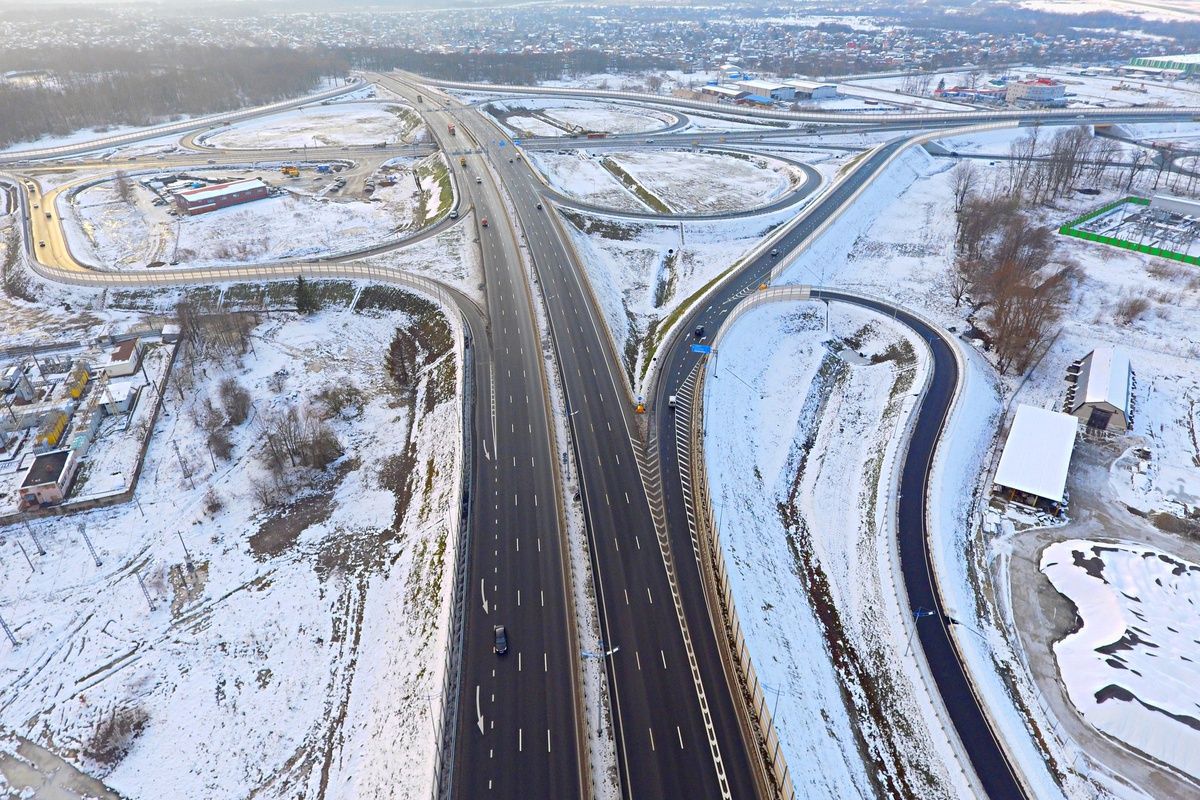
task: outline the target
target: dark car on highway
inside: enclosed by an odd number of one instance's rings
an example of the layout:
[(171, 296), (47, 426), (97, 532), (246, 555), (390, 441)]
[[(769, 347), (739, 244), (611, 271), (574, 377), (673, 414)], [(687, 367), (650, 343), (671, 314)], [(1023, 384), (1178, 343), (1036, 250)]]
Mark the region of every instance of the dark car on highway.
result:
[(494, 641), (493, 650), (496, 655), (503, 655), (507, 652), (508, 644), (506, 630), (505, 626), (497, 624), (494, 628)]

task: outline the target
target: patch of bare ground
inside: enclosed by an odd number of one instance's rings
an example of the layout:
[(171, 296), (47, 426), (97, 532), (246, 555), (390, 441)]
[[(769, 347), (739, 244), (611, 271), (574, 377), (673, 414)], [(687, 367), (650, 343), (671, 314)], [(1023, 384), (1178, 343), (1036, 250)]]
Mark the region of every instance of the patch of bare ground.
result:
[(249, 539), (250, 549), (261, 561), (278, 556), (290, 549), (306, 529), (325, 521), (332, 515), (334, 494), (345, 476), (358, 467), (360, 463), (355, 459), (346, 459), (334, 466), (328, 478), (311, 493), (285, 505), (261, 522), (258, 529)]

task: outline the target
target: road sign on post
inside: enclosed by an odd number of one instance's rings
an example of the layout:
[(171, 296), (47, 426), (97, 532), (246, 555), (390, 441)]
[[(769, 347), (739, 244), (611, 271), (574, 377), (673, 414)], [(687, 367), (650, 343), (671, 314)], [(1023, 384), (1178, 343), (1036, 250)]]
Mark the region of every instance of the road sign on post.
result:
[(693, 352), (704, 354), (709, 354), (713, 351), (711, 345), (703, 344), (692, 344), (690, 349)]

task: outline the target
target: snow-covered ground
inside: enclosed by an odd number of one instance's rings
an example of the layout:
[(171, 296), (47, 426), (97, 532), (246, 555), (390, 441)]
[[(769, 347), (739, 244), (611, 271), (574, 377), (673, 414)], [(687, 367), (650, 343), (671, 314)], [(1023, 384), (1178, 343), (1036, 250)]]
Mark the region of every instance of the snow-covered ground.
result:
[(528, 155), (554, 188), (574, 198), (627, 211), (665, 210), (671, 213), (710, 213), (745, 210), (770, 203), (802, 185), (807, 178), (799, 167), (779, 160), (739, 153), (649, 150), (642, 152), (536, 152)]
[(563, 225), (585, 269), (611, 335), (635, 384), (644, 369), (649, 351), (658, 344), (659, 324), (697, 291), (735, 264), (740, 256), (754, 246), (767, 231), (791, 215), (784, 211), (748, 220), (672, 224), (637, 223), (568, 211)]
[[(1027, 591), (1023, 586), (1008, 586), (1004, 565), (1010, 545), (996, 538), (992, 526), (980, 531), (980, 492), (990, 477), (993, 447), (1007, 408), (1020, 401), (1050, 408), (1062, 402), (1065, 367), (1102, 342), (1126, 347), (1138, 377), (1138, 416), (1131, 445), (1146, 446), (1152, 453), (1148, 466), (1134, 455), (1119, 459), (1113, 470), (1113, 491), (1128, 495), (1132, 508), (1181, 516), (1189, 514), (1200, 494), (1200, 468), (1195, 466), (1196, 385), (1200, 385), (1200, 329), (1194, 269), (1074, 238), (1054, 237), (1055, 260), (1078, 265), (1080, 279), (1065, 312), (1060, 331), (1030, 375), (998, 378), (984, 356), (966, 346), (967, 385), (930, 477), (939, 509), (931, 534), (947, 607), (980, 635), (957, 630), (959, 644), (992, 714), (1040, 797), (1141, 797), (1137, 790), (1119, 780), (1104, 779), (1105, 767), (1089, 771), (1079, 745), (1062, 739), (1027, 671), (1012, 669), (1023, 657), (1004, 629), (1021, 621), (1003, 620), (1004, 604), (996, 605), (996, 597)], [(904, 155), (864, 194), (834, 228), (789, 267), (784, 282), (824, 284), (858, 289), (915, 309), (947, 327), (964, 329), (968, 306), (955, 306), (948, 287), (955, 235), (950, 169), (954, 161), (916, 151)], [(1030, 211), (1054, 228), (1086, 210), (1126, 194), (1123, 187), (1106, 187), (1102, 196), (1062, 199), (1053, 207)], [(978, 189), (983, 192), (1004, 179), (1004, 163), (973, 162), (980, 171)], [(1047, 755), (1058, 764), (1076, 764), (1063, 786), (1042, 764)], [(1143, 297), (1148, 301), (1145, 310), (1127, 322), (1121, 315), (1128, 300)], [(1011, 134), (986, 134), (982, 148), (1005, 150)], [(1144, 174), (1134, 181), (1133, 192), (1146, 191), (1154, 175)], [(1040, 745), (1027, 733), (1029, 717), (1040, 731)], [(962, 149), (973, 145), (958, 139), (948, 146)]]
[(1135, 18), (1129, 21), (1129, 28), (1135, 27), (1137, 19), (1173, 21), (1200, 21), (1200, 14), (1191, 0), (1157, 0), (1157, 2), (1144, 2), (1140, 0), (1020, 0), (1018, 5), (1023, 8), (1061, 14), (1120, 13)]
[[(1161, 104), (1177, 106), (1200, 106), (1200, 86), (1182, 81), (1173, 83), (1116, 76), (1083, 76), (1071, 74), (1067, 67), (1047, 66), (1014, 68), (1005, 73), (986, 73), (978, 85), (985, 86), (987, 81), (999, 74), (1006, 74), (1019, 79), (1029, 74), (1057, 79), (1066, 84), (1068, 105), (1075, 107), (1116, 107)], [(890, 95), (893, 102), (904, 102), (929, 108), (964, 109), (965, 105), (943, 101), (927, 96), (917, 98), (901, 93), (901, 89), (910, 78), (903, 77), (879, 77), (852, 81), (845, 91), (887, 100)], [(969, 83), (970, 74), (950, 71), (937, 76), (949, 86)], [(935, 81), (930, 85), (930, 90), (937, 86)]]
[[(117, 269), (140, 269), (155, 261), (190, 266), (228, 265), (306, 257), (358, 249), (405, 236), (447, 210), (437, 181), (426, 180), (418, 191), (411, 167), (423, 169), (429, 165), (425, 161), (398, 165), (388, 171), (395, 186), (377, 186), (370, 200), (326, 195), (335, 176), (317, 176), (306, 172), (303, 181), (292, 181), (276, 173), (223, 168), (210, 179), (231, 180), (260, 176), (283, 191), (279, 195), (195, 216), (173, 216), (167, 213), (171, 206), (154, 206), (155, 194), (131, 178), (131, 202), (121, 200), (114, 181), (104, 182), (77, 193), (66, 211), (58, 205), (72, 252), (81, 261)], [(192, 172), (208, 177), (211, 170)]]
[(664, 112), (641, 106), (580, 100), (531, 96), (517, 100), (510, 99), (486, 104), (484, 111), (493, 115), (517, 136), (562, 136), (592, 132), (618, 134), (650, 132), (664, 128), (675, 120), (672, 116)]
[(866, 99), (878, 101), (886, 106), (871, 106), (872, 110), (894, 113), (897, 106), (902, 110), (907, 108), (917, 111), (937, 110), (942, 111), (962, 111), (969, 110), (968, 106), (931, 97), (918, 97), (903, 93), (899, 88), (903, 79), (886, 78), (850, 82), (839, 89), (841, 93), (861, 101)]
[[(454, 546), (447, 540), (459, 472), (457, 366), (453, 351), (440, 357), (421, 380), (414, 403), (404, 403), (383, 371), (387, 344), (407, 314), (327, 311), (308, 317), (277, 313), (254, 329), (253, 352), (177, 369), (137, 492), (139, 503), (31, 523), (48, 554), (40, 556), (25, 543), (36, 569), (31, 574), (13, 535), (0, 546), (0, 607), (21, 646), (0, 645), (0, 725), (56, 751), (127, 797), (424, 797), (430, 785)], [(318, 405), (317, 392), (355, 386), (363, 393), (329, 421), (346, 451), (317, 486), (280, 510), (265, 512), (262, 497), (286, 495), (262, 464), (262, 420), (288, 406)], [(235, 377), (254, 397), (250, 421), (229, 428), (234, 452), (214, 467), (194, 415), (208, 399), (220, 407), (216, 384), (226, 375)], [(105, 756), (97, 730), (114, 717), (127, 723), (131, 733), (108, 737), (128, 754)], [(387, 466), (407, 451), (413, 458), (396, 491), (382, 487)], [(101, 562), (94, 564), (80, 531), (86, 530)]]
[(829, 332), (820, 302), (775, 302), (747, 311), (720, 340), (719, 355), (709, 362), (705, 387), (705, 461), (712, 487), (713, 504), (736, 603), (753, 662), (767, 696), (799, 796), (815, 799), (884, 796), (961, 797), (966, 789), (952, 764), (948, 745), (921, 692), (912, 692), (921, 679), (906, 644), (905, 613), (898, 601), (894, 533), (886, 515), (898, 439), (911, 413), (913, 392), (923, 383), (927, 357), (921, 341), (886, 317), (837, 303), (829, 307)]
[(237, 149), (323, 147), (418, 141), (423, 135), (423, 127), (415, 109), (399, 103), (331, 103), (327, 105), (314, 104), (302, 108), (240, 122), (221, 129), (215, 134), (199, 137), (202, 143), (216, 148)]
[(654, 92), (650, 84), (650, 78), (657, 78), (661, 83), (656, 92), (660, 94), (669, 94), (673, 89), (681, 87), (698, 87), (721, 77), (720, 72), (664, 70), (647, 73), (599, 73), (541, 82), (540, 86), (570, 88), (585, 88), (622, 91)]
[(1153, 548), (1077, 540), (1053, 543), (1042, 552), (1041, 568), (1053, 584), (1076, 607), (1080, 628), (1055, 645), (1054, 651), (1071, 701), (1097, 729), (1194, 777), (1200, 777), (1200, 696), (1195, 692), (1200, 660), (1200, 566)]
[(475, 242), (475, 225), (471, 212), (465, 215), (458, 223), (432, 237), (362, 259), (362, 263), (399, 269), (443, 282), (457, 288), (481, 306), (485, 304), (483, 284), (484, 278), (478, 248)]

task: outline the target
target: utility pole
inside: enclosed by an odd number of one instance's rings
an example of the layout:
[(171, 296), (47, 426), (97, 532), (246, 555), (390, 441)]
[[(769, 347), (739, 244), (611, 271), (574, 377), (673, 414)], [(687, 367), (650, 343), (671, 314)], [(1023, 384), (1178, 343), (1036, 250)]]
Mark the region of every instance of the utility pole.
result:
[(97, 553), (90, 539), (87, 535), (85, 525), (81, 522), (78, 527), (93, 558), (96, 567), (102, 566), (102, 562)]
[(148, 604), (150, 612), (155, 612), (156, 607), (151, 597), (140, 573), (135, 573), (140, 587)]
[(171, 442), (174, 448), (181, 470), (186, 478), (187, 478), (192, 489), (195, 490), (195, 485), (190, 471), (186, 466), (182, 458), (178, 444), (176, 440), (172, 438)]
[(19, 644), (13, 633), (5, 621), (0, 616), (0, 629), (1, 627), (14, 648), (20, 645)]
[(195, 568), (189, 552), (183, 539), (181, 532), (177, 531), (177, 535), (183, 549), (185, 557), (185, 563), (189, 573), (194, 574), (195, 572)]
[(23, 555), (26, 559), (31, 569), (31, 574), (36, 573), (36, 569), (33, 564), (29, 556), (22, 543), (16, 540), (16, 543), (21, 551)]
[(29, 535), (35, 544), (37, 548), (39, 555), (45, 556), (46, 552), (44, 548), (40, 543), (31, 526), (29, 525), (28, 520), (23, 520), (24, 525)]

